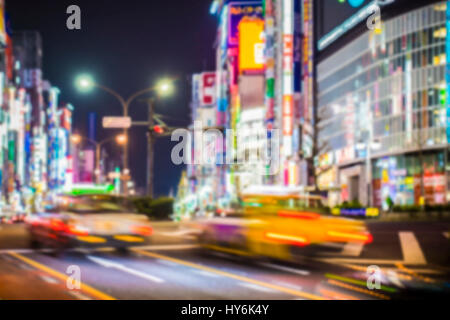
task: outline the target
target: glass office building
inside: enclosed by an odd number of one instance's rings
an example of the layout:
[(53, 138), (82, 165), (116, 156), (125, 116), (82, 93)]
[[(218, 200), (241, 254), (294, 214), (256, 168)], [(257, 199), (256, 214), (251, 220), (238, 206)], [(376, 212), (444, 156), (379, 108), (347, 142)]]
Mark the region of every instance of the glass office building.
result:
[(382, 20), (381, 26), (372, 31), (366, 28), (364, 32), (341, 46), (339, 50), (328, 54), (317, 66), (318, 98), (318, 112), (323, 119), (320, 123), (319, 138), (326, 151), (319, 159), (320, 165), (331, 169), (319, 180), (322, 187), (332, 187), (339, 202), (357, 200), (362, 203), (381, 206), (389, 196), (396, 204), (419, 204), (423, 193), (428, 204), (440, 204), (448, 201), (449, 175), (446, 170), (450, 137), (449, 115), (450, 101), (448, 94), (450, 71), (446, 61), (450, 58), (448, 20), (450, 5), (444, 0)]

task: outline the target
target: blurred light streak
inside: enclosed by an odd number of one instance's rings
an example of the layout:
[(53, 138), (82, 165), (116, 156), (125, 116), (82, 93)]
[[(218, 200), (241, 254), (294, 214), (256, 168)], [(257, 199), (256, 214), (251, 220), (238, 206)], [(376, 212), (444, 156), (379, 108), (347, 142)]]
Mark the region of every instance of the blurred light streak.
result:
[(320, 215), (316, 213), (307, 212), (303, 212), (283, 211), (279, 211), (278, 214), (279, 216), (284, 217), (294, 218), (303, 219), (313, 220), (321, 218), (320, 217)]
[(281, 234), (272, 232), (268, 232), (264, 235), (269, 239), (278, 241), (282, 243), (289, 244), (304, 246), (304, 245), (308, 244), (308, 240), (305, 238), (296, 236)]
[(371, 243), (373, 239), (371, 234), (365, 235), (349, 233), (346, 233), (334, 231), (328, 231), (327, 233), (329, 236), (346, 239), (359, 240), (364, 242), (365, 243)]

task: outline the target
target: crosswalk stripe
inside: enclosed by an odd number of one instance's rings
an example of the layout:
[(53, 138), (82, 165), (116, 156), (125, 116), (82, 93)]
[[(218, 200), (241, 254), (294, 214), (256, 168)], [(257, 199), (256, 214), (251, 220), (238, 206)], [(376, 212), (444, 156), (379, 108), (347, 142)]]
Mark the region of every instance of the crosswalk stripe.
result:
[(343, 255), (348, 256), (352, 256), (356, 257), (360, 256), (361, 253), (364, 247), (364, 244), (362, 243), (347, 243), (341, 253)]
[(422, 264), (426, 264), (426, 260), (421, 248), (413, 232), (405, 231), (401, 231), (399, 234), (400, 243), (403, 255), (403, 264), (415, 264), (419, 265)]

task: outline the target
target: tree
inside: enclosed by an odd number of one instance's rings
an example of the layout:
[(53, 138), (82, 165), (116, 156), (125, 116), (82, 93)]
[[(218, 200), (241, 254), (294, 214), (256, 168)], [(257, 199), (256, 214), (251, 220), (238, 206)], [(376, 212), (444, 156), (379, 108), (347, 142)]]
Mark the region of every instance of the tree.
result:
[(325, 106), (319, 110), (314, 109), (313, 114), (313, 120), (312, 129), (310, 133), (312, 145), (311, 148), (311, 152), (307, 157), (303, 157), (307, 164), (308, 170), (308, 174), (311, 178), (310, 183), (308, 183), (312, 185), (313, 189), (312, 193), (316, 194), (320, 192), (318, 184), (318, 180), (321, 176), (332, 168), (332, 165), (328, 165), (324, 167), (318, 167), (318, 160), (319, 156), (324, 154), (331, 150), (329, 144), (325, 141), (319, 141), (320, 134), (323, 130), (324, 126), (324, 122), (328, 120), (330, 117)]

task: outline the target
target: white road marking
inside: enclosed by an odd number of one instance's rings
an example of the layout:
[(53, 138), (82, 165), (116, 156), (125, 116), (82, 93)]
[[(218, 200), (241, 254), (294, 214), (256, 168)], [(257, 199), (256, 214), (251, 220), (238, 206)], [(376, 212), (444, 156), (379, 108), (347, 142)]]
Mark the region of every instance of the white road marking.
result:
[(426, 260), (421, 248), (413, 232), (403, 231), (399, 233), (399, 237), (402, 251), (403, 255), (403, 264), (415, 264), (417, 265), (426, 264)]
[(94, 262), (107, 268), (113, 268), (130, 274), (147, 280), (155, 282), (160, 283), (164, 282), (164, 280), (155, 276), (153, 276), (143, 272), (129, 268), (119, 263), (102, 258), (91, 256), (87, 256), (87, 258)]
[(426, 260), (421, 248), (413, 232), (405, 231), (399, 233), (399, 238), (403, 256), (403, 260), (395, 259), (396, 260), (382, 259), (369, 259), (347, 258), (319, 258), (318, 260), (328, 263), (334, 263), (341, 264), (345, 263), (356, 264), (365, 264), (369, 265), (373, 264), (378, 265), (394, 265), (398, 263), (408, 265), (426, 265)]
[(47, 283), (56, 284), (60, 282), (56, 279), (52, 277), (45, 275), (40, 275), (39, 277), (43, 280), (47, 282)]
[(261, 286), (255, 284), (249, 283), (239, 283), (239, 285), (244, 287), (259, 291), (266, 292), (278, 292), (272, 289)]
[(0, 249), (0, 254), (18, 253), (22, 253), (24, 254), (36, 252), (36, 250), (30, 249), (2, 249), (1, 251)]
[(219, 275), (203, 270), (196, 269), (192, 269), (192, 272), (194, 272), (203, 276), (214, 278), (216, 278), (220, 277)]
[(361, 253), (364, 247), (364, 244), (362, 243), (347, 243), (341, 253), (343, 255), (348, 256), (352, 256), (356, 257), (360, 256)]
[(310, 274), (310, 272), (305, 270), (302, 270), (284, 266), (274, 264), (270, 263), (261, 262), (260, 265), (270, 268), (288, 272), (303, 275), (301, 276), (306, 276)]
[[(349, 242), (344, 245), (345, 246), (339, 245), (335, 247), (337, 248), (341, 248), (341, 251), (337, 252), (318, 252), (318, 255), (321, 256), (333, 257), (340, 256), (347, 256), (356, 257), (360, 256), (361, 253), (364, 247), (364, 244), (354, 243)], [(326, 246), (333, 247), (329, 245), (328, 245)]]
[(85, 295), (77, 291), (69, 291), (69, 294), (73, 295), (75, 297), (80, 300), (92, 300), (92, 299)]
[(288, 288), (295, 290), (303, 291), (303, 287), (298, 285), (294, 285), (289, 283), (281, 282), (276, 282), (278, 283), (273, 283), (279, 286), (285, 287)]
[(16, 267), (17, 266), (22, 269), (25, 270), (34, 270), (34, 268), (26, 264), (19, 262), (20, 263), (16, 263)]

